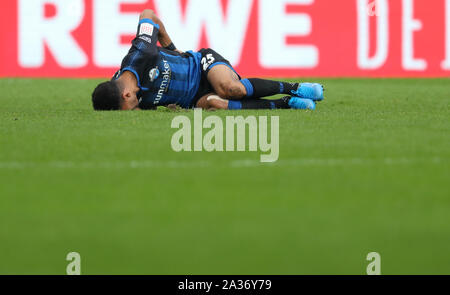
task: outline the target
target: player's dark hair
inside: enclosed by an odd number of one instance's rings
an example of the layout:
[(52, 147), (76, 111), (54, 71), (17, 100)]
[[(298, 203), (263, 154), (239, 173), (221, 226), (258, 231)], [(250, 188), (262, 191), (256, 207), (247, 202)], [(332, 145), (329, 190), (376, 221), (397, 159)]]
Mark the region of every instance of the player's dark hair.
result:
[(94, 110), (102, 111), (106, 111), (119, 110), (121, 102), (121, 95), (119, 87), (116, 81), (108, 81), (103, 83), (102, 83), (97, 86), (92, 94), (92, 101)]

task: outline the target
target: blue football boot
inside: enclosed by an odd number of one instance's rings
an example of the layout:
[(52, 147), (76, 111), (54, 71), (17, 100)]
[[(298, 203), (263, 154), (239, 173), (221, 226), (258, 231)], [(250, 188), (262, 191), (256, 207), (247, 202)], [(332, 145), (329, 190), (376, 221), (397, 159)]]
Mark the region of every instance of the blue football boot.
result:
[(296, 97), (292, 97), (289, 101), (288, 103), (291, 108), (294, 109), (304, 109), (315, 110), (316, 105), (313, 100)]
[(317, 83), (301, 83), (296, 91), (292, 91), (292, 94), (297, 97), (303, 98), (310, 99), (314, 101), (320, 101), (324, 99), (324, 88), (321, 84)]

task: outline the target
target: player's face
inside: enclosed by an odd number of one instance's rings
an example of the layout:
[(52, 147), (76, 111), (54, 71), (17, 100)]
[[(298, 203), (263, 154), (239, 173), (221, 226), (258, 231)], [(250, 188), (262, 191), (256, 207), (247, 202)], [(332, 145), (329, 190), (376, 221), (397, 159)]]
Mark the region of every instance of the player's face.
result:
[(139, 102), (136, 95), (132, 96), (134, 97), (126, 98), (128, 99), (124, 100), (122, 106), (122, 110), (134, 110), (138, 108)]
[(133, 91), (124, 91), (123, 95), (122, 93), (122, 98), (123, 98), (121, 110), (133, 110), (137, 109), (139, 105), (139, 101), (137, 97), (137, 93)]

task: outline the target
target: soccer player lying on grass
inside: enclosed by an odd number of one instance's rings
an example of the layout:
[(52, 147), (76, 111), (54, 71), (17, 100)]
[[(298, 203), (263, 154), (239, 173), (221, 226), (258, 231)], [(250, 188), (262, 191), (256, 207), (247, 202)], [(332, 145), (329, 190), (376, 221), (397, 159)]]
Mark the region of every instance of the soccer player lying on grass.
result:
[[(162, 21), (150, 10), (144, 10), (141, 14), (136, 38), (132, 42), (132, 46), (126, 57), (122, 60), (121, 68), (110, 81), (99, 84), (93, 92), (92, 97), (93, 106), (95, 110), (125, 110), (154, 109), (159, 106), (177, 105), (186, 109), (195, 107), (209, 110), (216, 109), (310, 109), (315, 110), (315, 102), (323, 99), (323, 86), (316, 83), (294, 83), (265, 80), (255, 78), (249, 79), (241, 79), (229, 62), (212, 49), (203, 49), (198, 52), (189, 51), (185, 53), (177, 50), (166, 31)], [(289, 95), (277, 100), (260, 99), (277, 94), (284, 94)], [(158, 40), (163, 48), (156, 45)]]

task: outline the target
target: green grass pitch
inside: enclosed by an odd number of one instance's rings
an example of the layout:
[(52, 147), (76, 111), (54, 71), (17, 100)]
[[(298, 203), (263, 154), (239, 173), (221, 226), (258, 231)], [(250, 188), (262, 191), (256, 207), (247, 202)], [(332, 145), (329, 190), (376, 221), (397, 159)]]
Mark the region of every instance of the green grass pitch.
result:
[(163, 110), (142, 112), (95, 112), (91, 111), (90, 94), (98, 80), (0, 79), (0, 274), (65, 274), (67, 252), (80, 252), (82, 274), (365, 274), (368, 263), (365, 256), (372, 251), (380, 253), (382, 274), (450, 274), (450, 168), (449, 79), (321, 79), (327, 88), (326, 100), (318, 105), (316, 111), (222, 111), (211, 113), (222, 117), (228, 115), (278, 115), (280, 119), (280, 159), (274, 164), (259, 164), (259, 152), (195, 153), (171, 151), (170, 140), (175, 130), (170, 128), (172, 117), (181, 114), (192, 117), (194, 113)]

